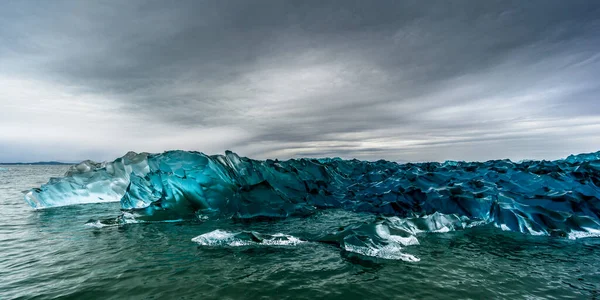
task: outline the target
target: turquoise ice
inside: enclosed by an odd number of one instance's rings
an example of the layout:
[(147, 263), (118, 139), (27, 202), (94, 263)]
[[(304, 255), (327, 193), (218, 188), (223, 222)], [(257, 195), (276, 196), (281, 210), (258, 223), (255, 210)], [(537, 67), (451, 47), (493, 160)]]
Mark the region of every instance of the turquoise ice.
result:
[(307, 215), (319, 210), (334, 208), (357, 212), (373, 213), (389, 219), (393, 217), (402, 220), (428, 220), (427, 230), (437, 230), (437, 219), (444, 219), (453, 229), (471, 224), (493, 224), (501, 229), (539, 235), (580, 237), (600, 234), (600, 152), (578, 155), (555, 161), (524, 161), (496, 160), (484, 162), (459, 162), (455, 161), (401, 164), (382, 160), (374, 162), (333, 158), (319, 159), (257, 160), (241, 157), (228, 151), (223, 155), (207, 155), (199, 152), (169, 151), (160, 154), (136, 153), (131, 152), (113, 162), (100, 164), (87, 161), (75, 166), (62, 178), (56, 178), (39, 188), (31, 190), (25, 197), (27, 202), (35, 208), (40, 208), (94, 202), (120, 201), (123, 210), (141, 220), (168, 220), (192, 218), (228, 217), (240, 219), (268, 219)]

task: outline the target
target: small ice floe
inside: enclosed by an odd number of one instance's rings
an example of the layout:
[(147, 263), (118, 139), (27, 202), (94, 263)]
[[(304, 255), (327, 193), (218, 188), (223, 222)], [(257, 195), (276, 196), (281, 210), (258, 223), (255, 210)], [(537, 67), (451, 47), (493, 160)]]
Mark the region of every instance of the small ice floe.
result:
[(272, 234), (273, 235), (259, 233), (251, 231), (233, 232), (218, 229), (201, 235), (199, 235), (191, 240), (203, 246), (221, 247), (226, 246), (234, 247), (245, 246), (261, 245), (270, 246), (294, 246), (306, 242), (293, 236), (280, 233)]

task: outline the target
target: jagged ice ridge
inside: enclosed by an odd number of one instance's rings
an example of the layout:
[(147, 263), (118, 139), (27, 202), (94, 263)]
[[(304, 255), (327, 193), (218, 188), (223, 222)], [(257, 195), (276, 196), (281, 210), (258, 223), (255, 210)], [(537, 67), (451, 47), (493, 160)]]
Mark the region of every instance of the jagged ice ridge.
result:
[[(46, 184), (27, 193), (25, 199), (34, 209), (85, 203), (119, 201), (128, 219), (146, 221), (176, 220), (190, 218), (230, 217), (240, 219), (268, 219), (310, 215), (316, 211), (332, 208), (377, 214), (383, 218), (373, 224), (351, 226), (321, 239), (334, 241), (347, 251), (384, 257), (403, 254), (390, 254), (390, 250), (415, 243), (410, 238), (421, 232), (443, 232), (484, 224), (491, 224), (502, 229), (537, 235), (580, 237), (600, 235), (600, 152), (570, 156), (562, 160), (513, 162), (509, 160), (496, 160), (484, 162), (460, 162), (456, 161), (400, 164), (383, 160), (372, 162), (334, 158), (316, 159), (267, 160), (262, 161), (241, 157), (228, 150), (225, 155), (207, 155), (199, 152), (170, 151), (159, 154), (131, 152), (112, 162), (99, 163), (85, 161), (71, 168), (63, 178), (53, 178)], [(398, 258), (413, 261), (418, 258), (404, 257)]]
[(400, 164), (381, 160), (376, 162), (334, 159), (302, 159), (283, 161), (272, 160), (260, 161), (240, 157), (229, 151), (224, 155), (211, 156), (196, 152), (170, 151), (160, 154), (130, 153), (110, 163), (97, 163), (85, 161), (71, 168), (63, 178), (53, 178), (46, 184), (26, 194), (26, 201), (35, 208), (120, 200), (122, 208), (149, 218), (156, 215), (181, 218), (199, 213), (227, 215), (237, 218), (275, 218), (306, 214), (318, 209), (335, 208), (403, 217), (429, 215), (437, 212), (493, 222), (499, 226), (511, 230), (535, 234), (546, 234), (599, 228), (600, 197), (600, 152), (569, 157), (559, 161), (527, 161), (515, 163), (505, 159), (485, 162), (460, 162)]

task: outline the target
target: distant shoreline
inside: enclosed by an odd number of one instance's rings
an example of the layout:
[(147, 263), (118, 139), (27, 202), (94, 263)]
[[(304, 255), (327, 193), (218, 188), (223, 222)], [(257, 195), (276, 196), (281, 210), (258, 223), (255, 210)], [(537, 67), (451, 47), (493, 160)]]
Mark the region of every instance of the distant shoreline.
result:
[(77, 163), (71, 163), (59, 162), (51, 161), (49, 162), (35, 162), (27, 163), (23, 162), (7, 163), (1, 163), (0, 161), (0, 166), (3, 165), (46, 165), (73, 165)]

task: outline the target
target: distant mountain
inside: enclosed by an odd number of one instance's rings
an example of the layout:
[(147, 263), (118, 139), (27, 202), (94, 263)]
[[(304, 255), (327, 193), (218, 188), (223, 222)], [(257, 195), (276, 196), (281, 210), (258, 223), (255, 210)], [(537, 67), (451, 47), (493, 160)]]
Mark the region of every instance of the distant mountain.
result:
[(33, 162), (27, 163), (23, 162), (5, 163), (0, 163), (0, 165), (72, 165), (76, 163), (69, 163), (53, 161), (49, 161), (47, 162)]

